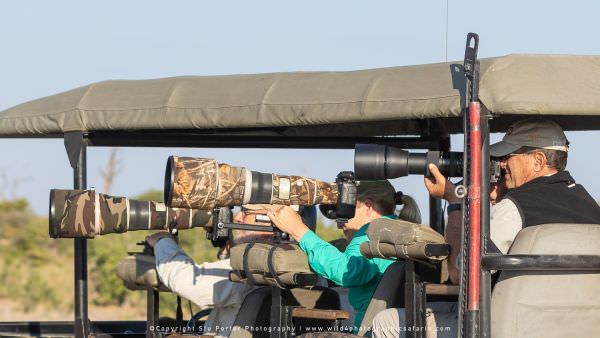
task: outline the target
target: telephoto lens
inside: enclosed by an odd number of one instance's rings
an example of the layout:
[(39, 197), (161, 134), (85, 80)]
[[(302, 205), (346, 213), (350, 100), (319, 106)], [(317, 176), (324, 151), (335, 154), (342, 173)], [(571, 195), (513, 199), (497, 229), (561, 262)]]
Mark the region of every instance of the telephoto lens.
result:
[(165, 202), (168, 206), (199, 209), (211, 209), (216, 207), (237, 206), (248, 204), (316, 205), (314, 204), (337, 204), (339, 195), (337, 183), (328, 183), (314, 179), (301, 176), (292, 176), (252, 171), (246, 168), (217, 163), (215, 159), (170, 156), (167, 162), (165, 177), (165, 186), (164, 190)]
[(53, 238), (93, 238), (98, 235), (140, 230), (161, 230), (188, 229), (196, 227), (204, 227), (208, 225), (212, 211), (181, 208), (167, 208), (164, 203), (151, 201), (141, 201), (98, 193), (92, 190), (70, 190), (52, 189), (50, 193), (49, 216), (49, 235)]
[(462, 176), (463, 170), (463, 154), (460, 152), (451, 152), (429, 151), (425, 153), (413, 153), (397, 148), (389, 146), (372, 144), (358, 144), (355, 146), (354, 163), (355, 176), (357, 180), (374, 180), (391, 179), (415, 174), (430, 176), (428, 165), (431, 163), (435, 164), (445, 176), (452, 177), (458, 177)]

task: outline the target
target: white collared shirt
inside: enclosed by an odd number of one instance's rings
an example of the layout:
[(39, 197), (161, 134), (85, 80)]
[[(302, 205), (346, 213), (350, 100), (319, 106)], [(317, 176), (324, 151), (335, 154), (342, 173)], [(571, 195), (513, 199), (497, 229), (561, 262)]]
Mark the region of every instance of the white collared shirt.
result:
[(231, 268), (229, 259), (221, 260), (214, 262), (199, 264), (195, 264), (193, 260), (185, 254), (173, 239), (167, 237), (159, 239), (154, 248), (155, 260), (159, 277), (163, 284), (173, 292), (178, 295), (189, 300), (203, 309), (209, 307), (213, 308), (205, 324), (205, 334), (213, 334), (219, 337), (228, 337), (239, 309), (246, 295), (256, 287), (245, 284), (232, 282), (228, 279)]

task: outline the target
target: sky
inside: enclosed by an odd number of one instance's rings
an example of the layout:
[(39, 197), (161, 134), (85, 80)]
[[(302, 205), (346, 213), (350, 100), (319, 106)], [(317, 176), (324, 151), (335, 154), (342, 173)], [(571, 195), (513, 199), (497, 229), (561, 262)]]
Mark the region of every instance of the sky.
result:
[[(600, 3), (591, 1), (486, 1), (279, 1), (90, 1), (4, 1), (0, 7), (0, 110), (31, 100), (107, 79), (142, 79), (189, 75), (209, 75), (320, 70), (350, 70), (463, 60), (466, 34), (471, 31), (480, 34), (480, 58), (515, 53), (600, 54), (600, 23), (597, 19)], [(339, 171), (352, 170), (353, 152), (334, 150), (301, 150), (121, 148), (118, 154), (121, 169), (110, 192), (114, 195), (134, 196), (150, 188), (162, 189), (165, 161), (170, 154), (215, 158), (219, 161), (259, 171), (301, 175), (332, 181)], [(34, 140), (0, 139), (0, 198), (27, 197), (36, 213), (47, 214), (49, 189), (73, 187), (73, 175), (61, 140)], [(600, 132), (567, 133), (572, 145), (568, 167), (577, 181), (585, 186), (595, 199), (600, 199), (600, 183), (596, 176), (599, 153), (596, 146)], [(88, 187), (102, 188), (101, 168), (105, 167), (111, 148), (88, 149)], [(397, 189), (415, 196), (427, 221), (427, 196), (421, 176), (392, 180)], [(453, 137), (453, 150), (460, 150), (460, 138)], [(502, 136), (493, 135), (492, 142)]]

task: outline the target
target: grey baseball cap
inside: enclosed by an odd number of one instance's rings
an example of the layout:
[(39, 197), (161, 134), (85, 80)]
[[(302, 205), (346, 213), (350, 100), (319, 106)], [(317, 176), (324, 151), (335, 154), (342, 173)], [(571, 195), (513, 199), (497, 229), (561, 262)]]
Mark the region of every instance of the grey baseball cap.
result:
[(510, 126), (502, 140), (490, 146), (490, 156), (495, 157), (502, 157), (514, 152), (524, 146), (542, 149), (550, 149), (568, 152), (568, 148), (569, 143), (561, 127), (556, 123), (550, 120), (544, 119), (534, 118), (516, 122)]

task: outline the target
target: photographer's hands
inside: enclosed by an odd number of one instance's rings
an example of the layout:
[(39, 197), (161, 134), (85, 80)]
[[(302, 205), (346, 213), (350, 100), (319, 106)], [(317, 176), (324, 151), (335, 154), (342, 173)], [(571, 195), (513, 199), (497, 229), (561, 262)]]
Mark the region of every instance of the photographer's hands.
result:
[(455, 195), (455, 185), (446, 178), (439, 170), (437, 166), (433, 164), (429, 164), (429, 170), (433, 176), (433, 178), (428, 177), (424, 177), (424, 181), (425, 185), (429, 192), (431, 196), (447, 200), (450, 204), (457, 203), (461, 203), (461, 199)]
[(309, 229), (303, 222), (299, 214), (289, 206), (283, 206), (275, 210), (271, 210), (266, 214), (274, 224), (282, 231), (289, 234), (295, 240), (299, 242), (302, 237)]
[(161, 231), (148, 236), (147, 235), (145, 239), (149, 246), (153, 248), (159, 240), (165, 237), (171, 237), (172, 239), (172, 235), (167, 231)]

